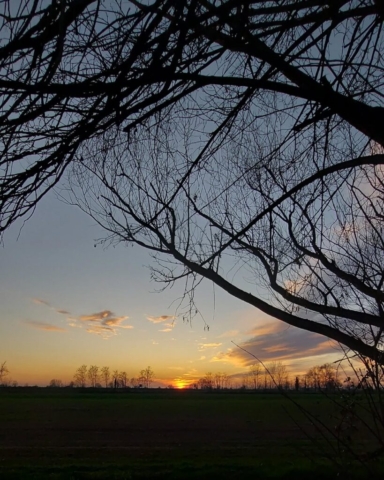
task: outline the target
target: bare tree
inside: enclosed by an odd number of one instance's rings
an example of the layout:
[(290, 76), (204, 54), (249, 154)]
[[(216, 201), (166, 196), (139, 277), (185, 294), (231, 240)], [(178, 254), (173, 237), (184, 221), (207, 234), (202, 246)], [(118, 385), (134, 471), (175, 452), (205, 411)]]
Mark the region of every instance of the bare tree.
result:
[(260, 363), (256, 363), (250, 366), (250, 372), (249, 372), (252, 384), (253, 389), (258, 389), (262, 386), (261, 385), (262, 367)]
[(207, 372), (204, 377), (200, 378), (197, 383), (198, 383), (200, 389), (205, 390), (211, 390), (214, 386), (214, 374), (213, 376), (212, 372)]
[(88, 370), (87, 375), (90, 382), (91, 387), (95, 388), (98, 382), (100, 374), (99, 373), (99, 367), (94, 365), (91, 365)]
[(222, 388), (226, 389), (231, 388), (231, 380), (229, 376), (225, 371), (223, 374), (222, 372)]
[(276, 388), (276, 381), (275, 379), (278, 367), (277, 363), (279, 363), (275, 361), (271, 361), (273, 362), (265, 363), (265, 374), (267, 381), (267, 388), (272, 389)]
[(223, 389), (228, 388), (229, 380), (229, 378), (227, 374), (222, 372), (217, 372), (219, 373), (214, 374), (213, 378), (213, 382), (214, 388), (219, 389)]
[(149, 365), (147, 368), (140, 371), (139, 379), (143, 386), (144, 387), (148, 389), (153, 381), (155, 375), (153, 371)]
[(312, 388), (318, 390), (334, 390), (341, 385), (337, 376), (337, 370), (335, 366), (331, 364), (327, 363), (328, 364), (318, 365), (310, 368), (306, 374), (307, 387)]
[(107, 388), (109, 384), (110, 378), (110, 371), (109, 367), (105, 366), (101, 368), (101, 376), (105, 384), (105, 388)]
[[(177, 86), (169, 83), (169, 65), (179, 57), (179, 50), (172, 29), (168, 31), (174, 38), (170, 39), (161, 23), (171, 6), (166, 0), (164, 12), (156, 10), (163, 3), (157, 1), (150, 7), (144, 2), (111, 2), (103, 0), (70, 0), (65, 2), (20, 0), (16, 8), (13, 0), (4, 0), (0, 5), (0, 28), (3, 33), (0, 55), (0, 114), (1, 118), (0, 189), (0, 233), (18, 218), (31, 213), (39, 200), (61, 179), (65, 170), (74, 159), (82, 157), (79, 147), (83, 141), (89, 139), (130, 118), (133, 123), (143, 121), (153, 108), (163, 109), (169, 100), (179, 95)], [(163, 49), (170, 40), (174, 44), (167, 53)], [(200, 50), (190, 54), (194, 57), (201, 54)], [(192, 57), (185, 65), (195, 62)]]
[(9, 372), (8, 368), (5, 361), (0, 366), (0, 385), (2, 385), (6, 376), (8, 376)]
[[(382, 2), (358, 0), (328, 2), (247, 0), (160, 0), (126, 3), (86, 0), (63, 2), (24, 2), (17, 12), (8, 1), (1, 3), (3, 30), (8, 32), (0, 51), (1, 137), (0, 229), (4, 230), (16, 219), (33, 211), (41, 196), (59, 181), (70, 164), (75, 198), (71, 198), (111, 233), (107, 241), (135, 243), (157, 254), (155, 278), (167, 285), (184, 278), (191, 303), (188, 315), (195, 313), (194, 292), (202, 277), (216, 284), (233, 296), (293, 326), (320, 333), (377, 362), (383, 363), (382, 333), (384, 292), (383, 197), (384, 132), (381, 127), (384, 109), (382, 80), (383, 56)], [(250, 290), (241, 277), (250, 275), (256, 286)], [(235, 264), (242, 274), (234, 278), (228, 275)]]
[[(197, 2), (199, 8), (183, 10), (184, 51), (203, 45), (207, 52), (218, 52), (212, 68), (190, 74), (183, 85), (199, 85), (199, 99), (192, 93), (151, 116), (129, 138), (116, 127), (104, 135), (82, 144), (83, 161), (75, 164), (73, 189), (84, 188), (84, 198), (74, 199), (111, 234), (105, 241), (133, 243), (150, 249), (158, 259), (153, 271), (154, 278), (165, 285), (184, 278), (191, 317), (198, 310), (194, 304), (194, 292), (202, 278), (212, 281), (230, 294), (291, 325), (324, 335), (380, 363), (384, 360), (381, 339), (383, 321), (384, 245), (382, 232), (384, 185), (383, 156), (384, 134), (377, 126), (384, 111), (381, 79), (382, 57), (381, 13), (377, 5), (367, 7), (363, 1), (341, 2), (334, 11), (325, 4), (264, 2), (260, 9), (251, 2), (240, 2), (245, 16), (240, 33), (236, 31), (237, 2)], [(163, 19), (166, 25), (176, 22), (176, 11), (171, 10)], [(244, 276), (253, 278), (255, 287), (251, 289), (242, 280)], [(235, 265), (239, 274), (234, 278), (227, 275)], [(174, 82), (182, 74), (173, 73)]]
[(131, 387), (136, 388), (138, 388), (140, 386), (140, 382), (138, 378), (133, 377), (130, 379), (130, 383)]
[(276, 362), (275, 371), (275, 375), (274, 379), (276, 383), (276, 384), (279, 389), (287, 387), (288, 384), (289, 386), (289, 376), (286, 365), (285, 365), (281, 362)]
[(123, 371), (119, 373), (119, 381), (120, 385), (122, 388), (126, 388), (127, 387), (128, 379), (127, 373), (124, 371)]
[(114, 370), (112, 373), (112, 382), (113, 388), (118, 388), (120, 386), (119, 377), (119, 372), (118, 370)]
[(295, 377), (295, 381), (294, 385), (295, 391), (299, 391), (301, 385), (299, 376), (297, 376)]
[(76, 386), (84, 388), (87, 384), (87, 365), (83, 365), (77, 369), (74, 376), (74, 381)]
[(52, 379), (49, 383), (48, 387), (53, 388), (62, 388), (64, 386), (62, 381), (59, 379)]

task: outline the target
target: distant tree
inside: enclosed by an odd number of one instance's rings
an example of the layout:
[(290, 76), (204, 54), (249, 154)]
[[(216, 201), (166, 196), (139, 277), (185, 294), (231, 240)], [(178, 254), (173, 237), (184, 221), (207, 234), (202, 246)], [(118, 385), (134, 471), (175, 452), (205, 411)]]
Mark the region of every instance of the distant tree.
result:
[(321, 381), (323, 388), (327, 389), (328, 390), (333, 390), (337, 387), (340, 386), (340, 382), (338, 378), (338, 374), (337, 370), (335, 366), (329, 363), (326, 363), (320, 367), (321, 377)]
[(274, 379), (278, 388), (285, 388), (289, 381), (289, 376), (286, 365), (285, 365), (281, 362), (276, 362), (275, 367), (275, 375)]
[(118, 388), (119, 386), (119, 372), (118, 370), (114, 370), (112, 373), (112, 376), (113, 388)]
[(226, 386), (228, 378), (226, 373), (219, 372), (214, 375), (214, 387), (217, 389), (221, 389), (226, 388)]
[(3, 362), (0, 366), (0, 385), (4, 383), (3, 382), (5, 378), (9, 373), (9, 371), (7, 367), (6, 362)]
[(149, 388), (152, 382), (153, 382), (154, 376), (155, 375), (153, 371), (149, 365), (146, 369), (141, 370), (139, 377), (140, 381), (145, 388)]
[(122, 388), (126, 388), (127, 387), (128, 379), (127, 373), (124, 371), (122, 372), (120, 372), (118, 377), (120, 385)]
[(77, 369), (75, 374), (74, 377), (75, 385), (78, 387), (82, 387), (82, 388), (86, 387), (87, 381), (87, 365), (83, 365)]
[(99, 377), (99, 367), (94, 365), (91, 365), (88, 370), (88, 371), (87, 375), (90, 382), (91, 387), (95, 388), (96, 384), (98, 383)]
[(101, 368), (101, 378), (102, 378), (106, 388), (107, 388), (110, 381), (110, 378), (111, 376), (109, 367), (105, 366)]
[(221, 374), (222, 386), (222, 388), (230, 388), (230, 378), (227, 373), (226, 374), (225, 372)]
[(336, 368), (332, 364), (326, 363), (328, 364), (318, 365), (310, 368), (306, 374), (307, 385), (308, 387), (316, 390), (320, 390), (324, 389), (329, 390), (334, 390), (341, 383), (338, 381)]
[(289, 388), (289, 376), (286, 365), (279, 361), (275, 361), (264, 364), (264, 389), (285, 388)]
[(274, 377), (275, 379), (276, 367), (276, 362), (272, 362), (265, 364), (266, 369), (265, 376), (266, 384), (268, 389), (272, 389), (275, 388)]
[(298, 391), (299, 391), (300, 387), (300, 381), (298, 376), (296, 376), (295, 379), (295, 390)]
[(63, 387), (63, 382), (59, 379), (52, 379), (49, 383), (48, 387), (55, 388), (59, 388)]
[(250, 366), (250, 376), (253, 388), (256, 389), (260, 388), (260, 381), (262, 374), (262, 367), (260, 363), (256, 363), (256, 364)]
[(217, 372), (212, 378), (212, 386), (217, 389), (221, 389), (228, 388), (229, 380), (229, 378), (227, 374), (222, 372)]
[(130, 383), (131, 387), (136, 388), (138, 388), (140, 383), (139, 379), (134, 377), (130, 379)]
[(198, 384), (201, 390), (210, 390), (213, 388), (214, 384), (214, 377), (212, 373), (211, 372), (207, 372), (204, 377), (203, 377), (198, 380)]
[(249, 388), (252, 382), (251, 381), (250, 377), (249, 372), (247, 372), (242, 375), (240, 383), (238, 387), (239, 388), (244, 390)]

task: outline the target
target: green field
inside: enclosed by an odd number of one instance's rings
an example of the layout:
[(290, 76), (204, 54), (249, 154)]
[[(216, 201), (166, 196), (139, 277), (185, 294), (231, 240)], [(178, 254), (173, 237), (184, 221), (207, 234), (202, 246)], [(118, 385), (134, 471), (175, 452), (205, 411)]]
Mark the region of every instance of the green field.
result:
[[(362, 478), (366, 469), (354, 464), (342, 445), (336, 456), (320, 433), (291, 401), (278, 394), (228, 393), (154, 390), (150, 392), (135, 391), (119, 392), (98, 392), (64, 389), (0, 389), (0, 479), (76, 479), (211, 478), (309, 478)], [(292, 394), (292, 398), (333, 430), (340, 420), (340, 410), (333, 401), (320, 394)], [(366, 448), (370, 438), (357, 428), (349, 442), (358, 448)], [(372, 465), (380, 470), (381, 465)], [(331, 445), (338, 446), (333, 439)]]

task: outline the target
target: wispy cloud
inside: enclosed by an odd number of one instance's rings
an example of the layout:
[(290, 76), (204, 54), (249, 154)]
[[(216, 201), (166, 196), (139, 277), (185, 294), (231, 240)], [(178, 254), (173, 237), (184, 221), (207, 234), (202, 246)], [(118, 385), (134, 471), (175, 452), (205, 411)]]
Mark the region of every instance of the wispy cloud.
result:
[(80, 326), (76, 321), (76, 319), (68, 318), (67, 321), (68, 325), (72, 327), (74, 327), (81, 328), (81, 324)]
[(31, 298), (32, 302), (37, 305), (41, 305), (47, 307), (52, 310), (62, 315), (70, 315), (70, 312), (67, 310), (54, 307), (51, 303), (47, 301), (40, 298)]
[[(111, 317), (104, 320), (103, 321), (102, 323), (107, 326), (121, 326), (121, 323), (127, 319), (129, 318), (126, 316), (122, 316), (120, 317)], [(132, 326), (128, 326), (131, 327), (132, 329)]]
[(80, 321), (89, 322), (97, 322), (105, 320), (113, 316), (113, 313), (109, 310), (105, 310), (100, 312), (83, 315), (82, 314), (79, 318)]
[(147, 316), (146, 319), (155, 324), (172, 321), (173, 321), (177, 318), (175, 316), (165, 315), (154, 317), (156, 316)]
[(227, 331), (218, 336), (217, 338), (231, 338), (236, 337), (239, 333), (239, 331), (237, 330), (229, 330), (231, 331)]
[(50, 303), (42, 299), (38, 298), (32, 298), (32, 302), (38, 305), (44, 305), (46, 306), (51, 307)]
[(66, 332), (66, 329), (50, 324), (44, 322), (34, 321), (25, 321), (26, 324), (33, 328), (45, 331), (54, 332)]
[(199, 343), (199, 350), (201, 351), (210, 348), (216, 348), (222, 345), (222, 343)]
[(93, 325), (85, 330), (89, 333), (98, 335), (106, 339), (117, 334), (116, 330), (110, 327), (109, 327), (102, 325)]
[(158, 331), (163, 332), (170, 332), (174, 329), (170, 328), (164, 328), (166, 329), (161, 329)]
[(87, 332), (107, 337), (118, 334), (116, 328), (131, 329), (135, 328), (131, 325), (122, 325), (122, 323), (130, 317), (126, 316), (116, 316), (111, 310), (104, 310), (99, 312), (88, 314), (84, 314), (77, 317), (72, 316), (67, 319), (70, 326), (75, 327), (80, 327), (85, 326)]
[[(54, 307), (51, 303), (40, 298), (33, 298), (32, 300), (35, 304), (45, 306), (59, 314), (67, 316), (67, 325), (74, 328), (84, 328), (89, 333), (98, 335), (104, 338), (108, 338), (117, 334), (117, 329), (133, 329), (133, 325), (123, 324), (129, 317), (127, 316), (118, 316), (108, 309), (97, 312), (76, 316), (71, 314), (69, 310)], [(32, 322), (31, 326), (45, 330), (56, 331), (66, 331), (66, 330), (52, 325), (39, 322)]]
[(184, 376), (182, 377), (198, 378), (200, 377), (200, 375), (197, 369), (193, 368), (191, 369), (182, 375)]
[(122, 325), (122, 323), (128, 319), (128, 316), (117, 316), (110, 310), (103, 310), (103, 311), (87, 314), (83, 314), (76, 318), (69, 319), (76, 324), (76, 321), (86, 326), (86, 331), (89, 333), (98, 335), (106, 339), (111, 337), (117, 335), (117, 328), (129, 329), (133, 329), (133, 325)]
[(254, 336), (238, 345), (247, 351), (246, 352), (236, 347), (230, 348), (215, 355), (211, 360), (213, 362), (224, 362), (231, 363), (238, 366), (247, 366), (255, 362), (254, 355), (264, 361), (290, 361), (321, 355), (335, 353), (336, 349), (334, 342), (325, 338), (326, 337), (310, 332), (290, 327), (281, 322), (272, 322), (255, 327), (250, 333)]

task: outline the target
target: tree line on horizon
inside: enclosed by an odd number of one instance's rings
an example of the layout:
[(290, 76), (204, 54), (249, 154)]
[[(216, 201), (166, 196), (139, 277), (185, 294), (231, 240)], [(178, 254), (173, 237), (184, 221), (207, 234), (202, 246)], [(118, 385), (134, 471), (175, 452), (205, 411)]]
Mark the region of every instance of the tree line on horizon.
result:
[(279, 361), (274, 361), (266, 363), (255, 363), (249, 367), (249, 371), (245, 373), (238, 379), (225, 373), (216, 373), (208, 372), (195, 383), (189, 387), (203, 390), (238, 389), (265, 390), (281, 389), (290, 390), (334, 390), (342, 386), (336, 367), (329, 363), (313, 366), (304, 375), (296, 375), (293, 380), (286, 365)]
[[(89, 369), (87, 365), (81, 365), (76, 371), (70, 386), (84, 388), (88, 386), (94, 388), (99, 388), (103, 387), (108, 388), (125, 388), (129, 387), (140, 388), (149, 388), (153, 382), (155, 374), (151, 367), (149, 366), (144, 369), (142, 369), (136, 377), (129, 378), (129, 377), (126, 371), (111, 370), (108, 366), (99, 367), (95, 365), (89, 365)], [(49, 386), (52, 387), (62, 387), (63, 383), (58, 379), (51, 379)]]
[[(283, 362), (279, 361), (272, 361), (265, 363), (258, 362), (250, 366), (248, 371), (240, 375), (230, 375), (225, 372), (219, 372), (215, 373), (209, 372), (195, 382), (186, 386), (185, 388), (205, 390), (247, 389), (252, 390), (314, 390), (318, 391), (323, 390), (331, 391), (343, 386), (348, 387), (354, 383), (349, 376), (342, 383), (337, 369), (333, 364), (327, 363), (310, 367), (305, 374), (292, 376)], [(108, 366), (100, 367), (93, 365), (88, 366), (84, 364), (77, 369), (71, 382), (67, 385), (60, 379), (55, 378), (50, 380), (48, 387), (55, 388), (69, 387), (74, 388), (150, 388), (156, 375), (150, 366), (141, 370), (137, 376), (129, 378), (126, 371), (111, 370)], [(18, 382), (9, 378), (9, 370), (5, 361), (0, 366), (0, 386), (7, 387), (18, 387)], [(172, 384), (167, 388), (173, 388)]]

